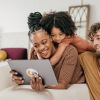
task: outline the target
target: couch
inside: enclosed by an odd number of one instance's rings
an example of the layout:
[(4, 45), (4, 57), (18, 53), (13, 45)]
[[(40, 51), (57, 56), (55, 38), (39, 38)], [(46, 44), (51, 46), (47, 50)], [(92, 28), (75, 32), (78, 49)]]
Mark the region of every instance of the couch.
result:
[(7, 62), (0, 62), (0, 100), (30, 100), (28, 99), (35, 100), (90, 100), (88, 88), (86, 84), (74, 84), (70, 85), (68, 89), (61, 89), (63, 90), (56, 89), (58, 90), (50, 89), (45, 89), (44, 91), (38, 92), (30, 88), (32, 87), (29, 85), (18, 85), (12, 82), (11, 75), (9, 73), (10, 69), (11, 70)]
[(18, 60), (19, 59), (27, 59), (28, 58), (27, 55), (27, 49), (25, 48), (17, 48), (19, 47), (16, 48), (12, 47), (14, 48), (10, 47), (12, 48), (1, 48), (1, 50), (4, 50), (7, 54), (7, 58), (6, 59)]

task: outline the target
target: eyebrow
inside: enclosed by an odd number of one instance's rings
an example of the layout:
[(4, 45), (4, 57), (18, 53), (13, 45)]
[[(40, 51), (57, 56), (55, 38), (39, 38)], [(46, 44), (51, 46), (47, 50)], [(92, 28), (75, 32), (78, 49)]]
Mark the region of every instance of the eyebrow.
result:
[(100, 35), (96, 35), (93, 37), (97, 37), (100, 36)]
[[(44, 39), (40, 42), (44, 42), (42, 41), (46, 40), (48, 39)], [(37, 44), (39, 43), (35, 43), (33, 44)]]
[[(63, 33), (61, 30), (58, 34)], [(52, 33), (50, 34), (54, 34), (56, 33)]]

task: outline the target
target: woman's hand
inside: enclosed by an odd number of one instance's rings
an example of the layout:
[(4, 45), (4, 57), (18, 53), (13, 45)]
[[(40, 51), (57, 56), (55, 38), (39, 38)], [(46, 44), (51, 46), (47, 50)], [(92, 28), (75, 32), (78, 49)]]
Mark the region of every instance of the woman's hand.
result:
[(24, 81), (21, 76), (22, 75), (18, 76), (20, 75), (15, 71), (14, 72), (13, 70), (9, 72), (12, 74), (12, 81), (19, 85), (19, 84), (23, 84), (24, 82)]
[(30, 81), (30, 83), (31, 87), (37, 91), (41, 91), (45, 89), (45, 87), (42, 82), (42, 78), (39, 76), (35, 78), (33, 74)]

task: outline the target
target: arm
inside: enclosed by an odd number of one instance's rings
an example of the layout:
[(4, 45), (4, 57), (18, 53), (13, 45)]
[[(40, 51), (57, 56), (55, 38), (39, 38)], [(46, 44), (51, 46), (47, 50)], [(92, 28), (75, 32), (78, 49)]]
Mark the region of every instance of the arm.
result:
[(78, 53), (82, 53), (86, 51), (90, 51), (94, 52), (95, 50), (92, 43), (90, 43), (86, 40), (82, 38), (77, 35), (75, 35), (73, 41), (73, 43), (72, 44), (77, 48), (78, 52)]
[(51, 61), (51, 65), (55, 65), (60, 59), (66, 47), (71, 43), (72, 39), (73, 38), (67, 38), (67, 37), (63, 40), (62, 41), (59, 45), (55, 54), (52, 58), (51, 56), (50, 63)]
[(60, 59), (66, 47), (67, 46), (60, 46), (62, 45), (58, 46), (56, 53), (55, 52), (54, 56), (51, 57), (50, 60), (51, 65), (55, 65)]

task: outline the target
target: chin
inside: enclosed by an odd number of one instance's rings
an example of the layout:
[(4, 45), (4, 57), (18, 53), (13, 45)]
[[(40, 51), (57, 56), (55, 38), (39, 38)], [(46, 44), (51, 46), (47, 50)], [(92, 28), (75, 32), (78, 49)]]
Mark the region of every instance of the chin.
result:
[(47, 55), (42, 57), (45, 59), (49, 59), (50, 58), (49, 55)]

